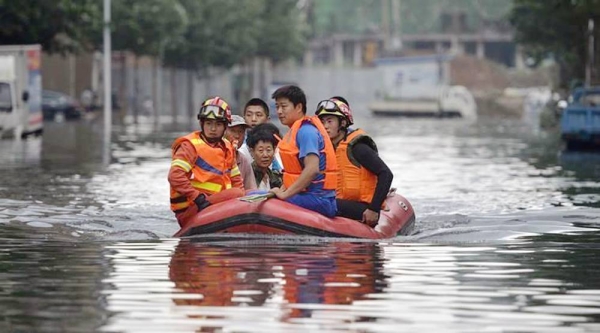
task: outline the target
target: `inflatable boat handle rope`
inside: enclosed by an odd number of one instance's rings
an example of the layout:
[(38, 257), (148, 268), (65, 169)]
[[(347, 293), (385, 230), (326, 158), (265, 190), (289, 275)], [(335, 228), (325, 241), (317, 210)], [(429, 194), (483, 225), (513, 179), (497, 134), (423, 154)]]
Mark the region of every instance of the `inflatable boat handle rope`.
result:
[[(239, 198), (239, 200), (246, 202), (252, 203), (261, 202), (271, 198), (275, 198), (275, 194), (271, 192), (269, 192), (265, 194), (258, 194), (246, 196)], [(389, 192), (388, 191), (388, 196), (391, 196), (395, 194), (396, 188), (391, 188)]]
[(271, 192), (269, 192), (265, 194), (258, 194), (246, 196), (239, 198), (239, 200), (252, 203), (261, 202), (266, 200), (270, 198), (274, 198), (275, 194)]
[[(262, 194), (258, 194), (246, 196), (239, 198), (239, 200), (252, 203), (261, 202), (271, 198), (275, 198), (275, 194), (271, 192), (267, 192), (269, 193)], [(389, 192), (388, 191), (388, 196), (392, 196), (395, 192), (397, 188), (391, 188)]]

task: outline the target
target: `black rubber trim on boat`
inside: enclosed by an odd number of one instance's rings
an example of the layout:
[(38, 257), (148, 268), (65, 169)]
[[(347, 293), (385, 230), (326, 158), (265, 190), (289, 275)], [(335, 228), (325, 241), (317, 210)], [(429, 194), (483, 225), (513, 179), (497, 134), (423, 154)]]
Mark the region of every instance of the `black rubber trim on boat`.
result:
[(209, 224), (191, 228), (184, 234), (181, 236), (190, 236), (200, 234), (205, 234), (216, 233), (236, 226), (253, 224), (266, 226), (286, 231), (300, 235), (309, 235), (325, 237), (335, 237), (356, 238), (358, 237), (323, 230), (298, 224), (272, 216), (255, 213), (243, 214), (221, 220)]
[[(324, 237), (351, 238), (360, 238), (360, 237), (339, 233), (327, 231), (320, 229), (306, 226), (272, 216), (254, 213), (243, 214), (221, 220), (205, 225), (190, 228), (182, 237), (204, 234), (218, 233), (230, 228), (242, 225), (256, 224), (290, 232), (299, 235), (308, 235)], [(414, 213), (411, 218), (398, 233), (398, 235), (406, 233), (413, 229), (415, 218)]]

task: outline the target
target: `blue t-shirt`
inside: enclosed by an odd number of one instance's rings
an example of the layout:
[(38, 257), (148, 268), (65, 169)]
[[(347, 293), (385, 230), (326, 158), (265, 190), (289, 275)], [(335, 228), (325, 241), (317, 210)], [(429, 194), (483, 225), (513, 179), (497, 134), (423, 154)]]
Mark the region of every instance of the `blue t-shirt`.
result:
[[(326, 157), (324, 153), (320, 153), (325, 149), (325, 143), (323, 137), (315, 126), (309, 123), (303, 123), (297, 133), (296, 140), (299, 151), (300, 164), (304, 167), (304, 159), (307, 155), (312, 154), (319, 156), (319, 171), (324, 172), (326, 168)], [(326, 197), (335, 196), (335, 190), (323, 190), (323, 182), (315, 183), (313, 182), (307, 187), (306, 191), (312, 194)], [(324, 173), (320, 173), (315, 177), (314, 181), (322, 181), (325, 177)]]

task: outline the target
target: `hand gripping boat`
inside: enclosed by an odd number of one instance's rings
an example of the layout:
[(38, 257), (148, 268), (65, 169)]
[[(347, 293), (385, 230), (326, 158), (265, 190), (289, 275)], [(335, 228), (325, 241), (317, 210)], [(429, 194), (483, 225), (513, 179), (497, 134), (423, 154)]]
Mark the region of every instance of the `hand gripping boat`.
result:
[[(325, 237), (343, 237), (373, 239), (382, 239), (409, 234), (415, 221), (415, 215), (411, 204), (401, 195), (391, 192), (385, 200), (385, 209), (381, 210), (378, 224), (373, 228), (361, 222), (342, 217), (328, 218), (320, 214), (297, 206), (278, 199), (262, 200), (243, 200), (248, 197), (233, 199), (210, 206), (189, 220), (174, 236), (179, 237), (220, 233), (239, 234), (248, 234), (305, 235)], [(267, 198), (263, 195), (262, 199)]]

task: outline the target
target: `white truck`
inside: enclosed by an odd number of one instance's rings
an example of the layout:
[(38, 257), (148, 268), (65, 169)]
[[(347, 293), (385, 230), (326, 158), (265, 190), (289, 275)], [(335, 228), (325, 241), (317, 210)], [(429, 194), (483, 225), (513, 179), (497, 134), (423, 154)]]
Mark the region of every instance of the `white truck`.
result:
[(450, 62), (452, 56), (437, 54), (430, 55), (397, 57), (393, 58), (383, 58), (375, 60), (375, 65), (381, 79), (381, 89), (379, 98), (368, 106), (374, 115), (390, 115), (414, 117), (460, 117), (472, 119), (477, 118), (477, 107), (474, 97), (468, 89), (462, 86), (456, 86), (450, 85)]
[(43, 127), (42, 102), (41, 51), (41, 45), (1, 45), (0, 50), (0, 138), (10, 137), (19, 138), (34, 134), (38, 135), (42, 133)]

